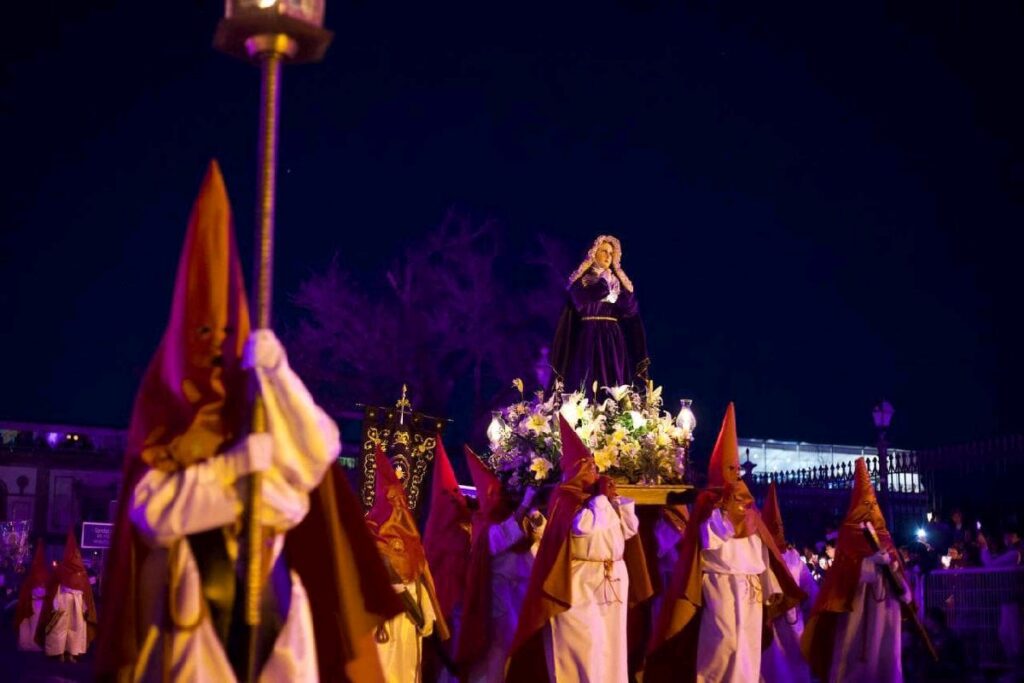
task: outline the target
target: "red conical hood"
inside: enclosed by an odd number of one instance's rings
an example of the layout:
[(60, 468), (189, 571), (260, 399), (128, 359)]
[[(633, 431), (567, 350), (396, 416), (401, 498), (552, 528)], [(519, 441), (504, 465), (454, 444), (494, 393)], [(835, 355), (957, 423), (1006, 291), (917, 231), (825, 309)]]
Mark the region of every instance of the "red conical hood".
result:
[(86, 569), (81, 556), (78, 545), (72, 532), (68, 532), (63, 557), (56, 569), (55, 574), (60, 584), (76, 590), (84, 591), (90, 588)]
[(246, 378), (241, 366), (242, 349), (250, 328), (249, 315), (226, 190), (217, 161), (211, 161), (193, 208), (179, 263), (173, 301), (166, 331), (140, 385), (132, 414), (127, 451), (130, 457), (141, 457), (146, 463), (161, 470), (174, 471), (210, 457), (240, 435), (246, 407)]
[(776, 483), (774, 481), (769, 485), (761, 515), (762, 519), (767, 529), (781, 552), (785, 551), (788, 546), (785, 539), (783, 522), (778, 500)]
[[(562, 472), (562, 481), (567, 482), (577, 479), (581, 474), (582, 468), (587, 461), (593, 463), (593, 456), (570, 424), (559, 413), (559, 420), (562, 448), (560, 464)], [(593, 472), (596, 476), (596, 467)]]
[(465, 497), (462, 493), (439, 433), (436, 438), (436, 446), (429, 514), (426, 524), (423, 542), (428, 563), (436, 577), (435, 584), (438, 599), (445, 614), (454, 614), (456, 605), (461, 602), (465, 582), (470, 549), (471, 518)]
[(734, 484), (740, 481), (739, 452), (734, 404), (729, 402), (718, 437), (713, 450), (708, 469), (708, 486), (713, 488), (718, 487), (723, 487), (727, 484)]
[(469, 446), (465, 444), (464, 449), (467, 464), (476, 492), (480, 511), (479, 516), (486, 520), (492, 520), (495, 513), (503, 508), (502, 484), (496, 475), (486, 467), (482, 461)]
[(37, 586), (45, 586), (50, 577), (51, 572), (45, 556), (45, 542), (40, 538), (37, 542), (33, 561), (29, 571), (26, 576), (22, 586), (27, 586), (31, 589)]
[(373, 506), (367, 515), (367, 523), (376, 538), (378, 549), (400, 579), (407, 583), (413, 582), (426, 568), (425, 552), (415, 522), (408, 505), (403, 486), (382, 449), (378, 446), (375, 455), (376, 462), (375, 497)]
[(439, 433), (436, 438), (436, 444), (434, 466), (434, 475), (432, 483), (432, 505), (434, 500), (445, 495), (457, 501), (465, 507), (465, 499), (461, 491), (452, 466)]
[(34, 612), (32, 590), (41, 587), (46, 587), (50, 579), (50, 570), (45, 558), (45, 545), (43, 539), (38, 539), (32, 564), (19, 590), (19, 596), (15, 613), (14, 623), (17, 627), (24, 619), (31, 618)]

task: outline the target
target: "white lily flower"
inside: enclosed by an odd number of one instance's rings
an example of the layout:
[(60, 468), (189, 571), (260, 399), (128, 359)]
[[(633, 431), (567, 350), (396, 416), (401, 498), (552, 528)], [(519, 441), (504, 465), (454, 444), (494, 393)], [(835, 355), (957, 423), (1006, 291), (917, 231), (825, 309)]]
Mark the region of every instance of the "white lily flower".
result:
[(601, 387), (617, 402), (621, 401), (628, 393), (631, 388), (630, 385), (620, 385), (615, 387), (609, 387), (607, 386)]
[(628, 414), (630, 417), (631, 423), (634, 430), (639, 430), (647, 426), (647, 421), (639, 411), (631, 410)]

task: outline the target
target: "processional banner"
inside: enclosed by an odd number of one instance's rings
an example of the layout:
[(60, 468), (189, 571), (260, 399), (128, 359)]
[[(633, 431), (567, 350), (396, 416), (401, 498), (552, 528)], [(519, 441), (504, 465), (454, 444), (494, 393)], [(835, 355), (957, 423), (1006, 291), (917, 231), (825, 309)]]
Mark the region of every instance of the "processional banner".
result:
[(404, 486), (411, 511), (416, 512), (424, 480), (437, 445), (437, 438), (445, 424), (444, 420), (408, 410), (400, 401), (397, 407), (366, 406), (364, 410), (361, 451), (363, 480), (362, 491), (362, 500), (367, 509), (373, 506), (375, 494), (376, 466), (375, 453), (379, 444), (394, 468), (397, 476)]

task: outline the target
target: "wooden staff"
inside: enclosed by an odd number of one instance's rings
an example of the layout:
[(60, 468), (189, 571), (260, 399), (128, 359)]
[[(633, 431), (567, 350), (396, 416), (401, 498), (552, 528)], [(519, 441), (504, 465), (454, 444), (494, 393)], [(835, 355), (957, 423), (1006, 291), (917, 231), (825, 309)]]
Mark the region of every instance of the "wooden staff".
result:
[[(909, 613), (909, 618), (917, 634), (924, 644), (934, 660), (938, 662), (938, 654), (928, 634), (917, 613), (916, 607), (912, 600), (904, 611)], [(882, 572), (889, 587), (894, 595), (902, 595), (907, 585), (896, 574), (892, 566), (888, 563), (882, 566)], [(876, 553), (882, 550), (881, 544), (873, 525), (869, 522), (862, 522), (861, 527), (868, 544)]]

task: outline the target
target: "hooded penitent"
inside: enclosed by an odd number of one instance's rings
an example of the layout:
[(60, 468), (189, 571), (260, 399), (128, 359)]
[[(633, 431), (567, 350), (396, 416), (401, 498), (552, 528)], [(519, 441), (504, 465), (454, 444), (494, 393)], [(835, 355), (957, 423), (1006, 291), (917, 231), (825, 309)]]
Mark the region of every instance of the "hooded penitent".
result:
[[(128, 513), (135, 486), (151, 467), (172, 473), (223, 452), (245, 434), (248, 411), (248, 378), (242, 367), (242, 349), (250, 331), (250, 321), (226, 189), (218, 164), (212, 160), (192, 209), (179, 263), (167, 328), (140, 384), (132, 413), (113, 542), (104, 585), (118, 588), (106, 592), (105, 614), (97, 658), (97, 679), (109, 680), (124, 676), (138, 660), (142, 635), (149, 624), (143, 623), (139, 572), (150, 550), (130, 522)], [(310, 495), (310, 512), (293, 533), (311, 525), (329, 532), (317, 539), (333, 562), (320, 562), (308, 572), (296, 566), (309, 597), (317, 636), (317, 654), (323, 680), (345, 680), (342, 673), (332, 677), (338, 663), (348, 663), (354, 652), (354, 642), (364, 636), (351, 630), (364, 621), (380, 622), (400, 610), (377, 555), (356, 559), (361, 535), (367, 545), (370, 538), (361, 520), (338, 519), (346, 489), (336, 475), (330, 475)], [(343, 575), (339, 567), (358, 568), (358, 578), (350, 571)], [(350, 588), (361, 585), (358, 604)]]
[(383, 451), (378, 447), (375, 454), (376, 465), (375, 497), (373, 506), (366, 516), (366, 522), (376, 541), (378, 551), (393, 574), (392, 581), (411, 584), (421, 580), (432, 603), (437, 620), (435, 630), (443, 641), (449, 636), (421, 539), (412, 514), (408, 506), (404, 488)]
[(19, 596), (14, 619), (14, 625), (17, 629), (23, 620), (31, 618), (33, 613), (33, 604), (32, 591), (39, 587), (46, 588), (49, 584), (51, 573), (45, 557), (45, 544), (41, 538), (36, 543), (36, 548), (32, 564), (19, 590)]
[(511, 511), (505, 503), (501, 482), (467, 445), (464, 449), (466, 460), (477, 495), (478, 508), (473, 515), (473, 539), (467, 578), (461, 628), (459, 632), (455, 659), (464, 670), (484, 656), (492, 641), (496, 636), (491, 633), (492, 585), (492, 560), (489, 541), (489, 530), (492, 524), (499, 523), (508, 517)]
[(438, 599), (444, 614), (451, 615), (455, 613), (456, 606), (462, 602), (469, 561), (471, 520), (470, 513), (439, 434), (437, 439), (429, 514), (423, 539), (427, 562), (434, 576)]
[(869, 521), (874, 527), (882, 548), (900, 563), (900, 556), (893, 542), (877, 500), (864, 458), (857, 458), (855, 465), (853, 488), (847, 513), (839, 531), (833, 563), (826, 573), (806, 624), (801, 641), (801, 648), (814, 674), (823, 680), (827, 680), (832, 659), (838, 615), (853, 612), (853, 602), (859, 585), (862, 560), (875, 554), (863, 533), (861, 525)]
[(648, 651), (644, 681), (691, 681), (696, 679), (696, 659), (701, 612), (703, 608), (700, 530), (717, 506), (730, 519), (738, 537), (757, 534), (769, 551), (769, 564), (783, 590), (783, 600), (770, 607), (764, 624), (770, 628), (771, 619), (797, 605), (806, 597), (792, 578), (771, 536), (754, 506), (753, 496), (740, 477), (739, 454), (734, 404), (729, 403), (710, 461), (708, 472), (708, 488), (698, 496), (682, 539), (678, 562), (655, 623)]
[(777, 495), (777, 487), (774, 481), (769, 486), (761, 513), (762, 520), (772, 537), (776, 546), (780, 552), (784, 552), (788, 546), (785, 537), (782, 517)]
[[(560, 465), (563, 480), (553, 493), (549, 505), (548, 521), (535, 559), (510, 656), (507, 681), (546, 680), (547, 672), (542, 635), (543, 629), (552, 618), (572, 607), (572, 557), (570, 535), (574, 518), (592, 494), (592, 488), (598, 478), (594, 458), (571, 426), (559, 415), (562, 450)], [(633, 605), (650, 598), (653, 593), (639, 537), (635, 536), (626, 542), (623, 557), (628, 571), (643, 570), (636, 575), (629, 574), (629, 604)]]
[(97, 630), (97, 618), (95, 602), (89, 578), (73, 533), (69, 532), (67, 536), (63, 558), (54, 571), (49, 583), (36, 633), (36, 642), (43, 647), (46, 634), (45, 630), (53, 611), (54, 597), (61, 586), (82, 592), (85, 611), (84, 617), (87, 624), (87, 639), (90, 644), (95, 637)]

